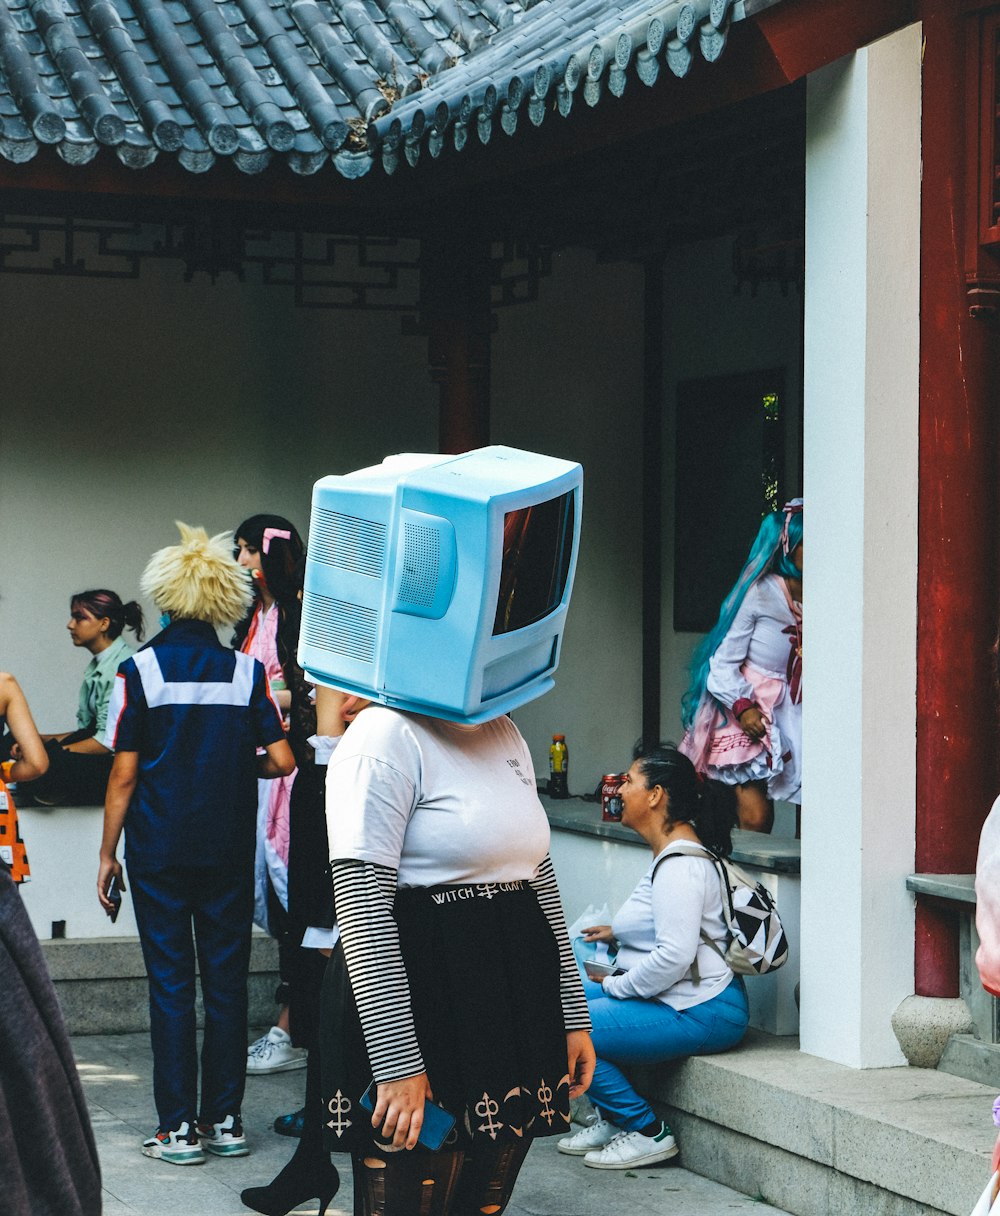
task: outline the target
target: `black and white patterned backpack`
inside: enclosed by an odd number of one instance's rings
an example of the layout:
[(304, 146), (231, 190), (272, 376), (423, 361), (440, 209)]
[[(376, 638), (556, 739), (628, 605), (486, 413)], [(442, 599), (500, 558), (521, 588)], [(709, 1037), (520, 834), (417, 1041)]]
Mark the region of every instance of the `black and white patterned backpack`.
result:
[(662, 862), (679, 855), (700, 856), (710, 860), (718, 872), (722, 889), (723, 913), (730, 939), (725, 953), (702, 931), (702, 939), (721, 956), (735, 973), (743, 975), (762, 975), (782, 967), (789, 957), (789, 946), (774, 899), (765, 886), (727, 859), (720, 856), (706, 846), (687, 842), (677, 842), (669, 853), (662, 857), (653, 872), (652, 878)]

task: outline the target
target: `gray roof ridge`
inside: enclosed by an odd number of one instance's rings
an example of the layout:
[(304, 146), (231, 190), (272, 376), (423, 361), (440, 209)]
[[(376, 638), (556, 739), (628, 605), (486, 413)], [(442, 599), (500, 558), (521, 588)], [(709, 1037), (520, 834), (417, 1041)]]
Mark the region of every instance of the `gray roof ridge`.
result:
[[(582, 82), (586, 104), (597, 105), (605, 82), (614, 96), (622, 96), (630, 66), (648, 87), (659, 78), (659, 54), (666, 43), (666, 62), (675, 75), (684, 77), (694, 56), (690, 45), (697, 30), (703, 56), (714, 62), (724, 48), (730, 20), (742, 15), (742, 5), (730, 0), (631, 0), (611, 7), (599, 0), (578, 0), (567, 19), (567, 5), (557, 9), (538, 0), (512, 27), (498, 33), (486, 48), (468, 57), (448, 73), (429, 82), (422, 93), (406, 98), (368, 127), (368, 141), (373, 152), (380, 152), (385, 170), (391, 174), (398, 167), (400, 147), (411, 166), (418, 161), (424, 131), (431, 156), (439, 155), (449, 126), (457, 148), (464, 147), (469, 127), (474, 126), (482, 143), (489, 142), (498, 109), (502, 128), (509, 136), (515, 132), (521, 106), (526, 97), (530, 121), (537, 126), (544, 120), (548, 95), (555, 83), (557, 111), (567, 117), (578, 85)], [(561, 24), (565, 31), (554, 52), (547, 54), (544, 38)], [(519, 38), (514, 54), (507, 54), (507, 43)], [(429, 129), (425, 121), (428, 110), (434, 113)]]
[(277, 154), (298, 174), (313, 174), (329, 161), (348, 179), (364, 175), (378, 161), (391, 174), (403, 159), (416, 165), (424, 147), (436, 158), (450, 133), (455, 149), (464, 147), (471, 131), (487, 144), (497, 123), (508, 136), (516, 132), (522, 112), (538, 127), (551, 110), (567, 117), (578, 94), (592, 107), (608, 92), (620, 97), (632, 75), (650, 87), (665, 64), (676, 76), (686, 75), (697, 49), (711, 62), (724, 50), (731, 22), (780, 0), (495, 0), (0, 0), (0, 156), (19, 164), (30, 160), (47, 144), (69, 163), (83, 163), (110, 147), (126, 167), (144, 168), (162, 154), (172, 154), (190, 172), (206, 172), (221, 156), (246, 173), (260, 172)]

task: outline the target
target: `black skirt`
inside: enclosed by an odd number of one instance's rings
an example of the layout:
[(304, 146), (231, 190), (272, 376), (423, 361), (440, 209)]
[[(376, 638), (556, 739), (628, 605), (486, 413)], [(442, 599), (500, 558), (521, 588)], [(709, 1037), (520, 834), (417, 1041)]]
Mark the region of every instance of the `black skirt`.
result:
[[(493, 1143), (567, 1133), (570, 1125), (567, 1047), (559, 989), (559, 946), (529, 884), (525, 883), (402, 889), (398, 892), (394, 911), (409, 982), (416, 1034), (436, 1102), (456, 1117), (457, 1138), (447, 1144), (462, 1146), (483, 1138)], [(321, 1027), (325, 1120), (330, 1151), (365, 1151), (372, 1139), (370, 1116), (357, 1102), (373, 1078), (342, 949), (337, 946), (326, 972)]]
[(101, 1216), (101, 1181), (99, 1163), (87, 1107), (59, 1004), (40, 947), (6, 863), (0, 862), (0, 1159), (2, 1166), (0, 1209), (6, 1216)]

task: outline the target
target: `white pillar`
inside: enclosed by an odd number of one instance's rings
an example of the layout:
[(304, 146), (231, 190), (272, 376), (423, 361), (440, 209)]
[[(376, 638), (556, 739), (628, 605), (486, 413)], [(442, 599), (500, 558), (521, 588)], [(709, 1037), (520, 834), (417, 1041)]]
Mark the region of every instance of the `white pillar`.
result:
[(802, 825), (801, 1046), (804, 1051), (858, 1068), (904, 1063), (890, 1026), (891, 1012), (913, 989), (913, 903), (904, 883), (913, 866), (915, 823), (916, 574), (917, 558), (921, 29), (915, 24), (813, 75), (808, 81), (804, 391), (804, 486), (806, 503), (804, 795)]

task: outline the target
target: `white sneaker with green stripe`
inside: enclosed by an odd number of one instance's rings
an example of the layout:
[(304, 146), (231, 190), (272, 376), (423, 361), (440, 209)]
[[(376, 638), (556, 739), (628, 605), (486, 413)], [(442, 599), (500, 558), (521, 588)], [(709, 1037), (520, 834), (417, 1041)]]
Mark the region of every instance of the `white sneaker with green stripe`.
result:
[(621, 1131), (602, 1148), (586, 1153), (583, 1160), (586, 1166), (599, 1169), (628, 1169), (650, 1165), (675, 1157), (679, 1151), (674, 1137), (668, 1125), (663, 1123), (659, 1132), (652, 1136), (647, 1136), (638, 1131)]

